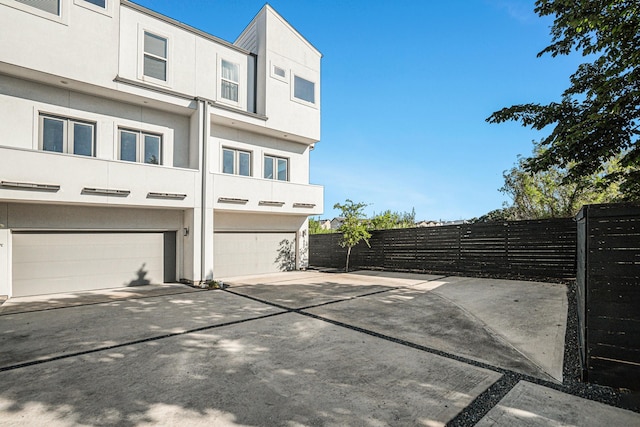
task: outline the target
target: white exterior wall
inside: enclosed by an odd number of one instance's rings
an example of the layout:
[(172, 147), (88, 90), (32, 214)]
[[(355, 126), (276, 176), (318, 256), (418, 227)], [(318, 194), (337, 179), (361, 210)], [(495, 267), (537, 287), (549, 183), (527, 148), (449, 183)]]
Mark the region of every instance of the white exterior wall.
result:
[(120, 8), (115, 4), (103, 13), (96, 12), (91, 6), (85, 7), (81, 1), (61, 0), (62, 18), (58, 19), (53, 15), (11, 0), (0, 0), (0, 25), (2, 36), (1, 61), (31, 70), (37, 70), (51, 75), (103, 86), (114, 86), (113, 79), (117, 73), (118, 43), (113, 42), (118, 39), (118, 20)]
[(0, 140), (0, 145), (25, 149), (38, 150), (39, 136), (39, 114), (46, 114), (96, 123), (96, 159), (118, 160), (118, 127), (142, 130), (162, 135), (163, 139), (163, 166), (190, 167), (190, 151), (198, 149), (196, 143), (190, 137), (190, 119), (188, 115), (179, 115), (142, 106), (20, 79), (0, 75), (0, 125), (3, 130)]
[[(237, 47), (129, 2), (110, 1), (106, 11), (80, 0), (62, 0), (60, 18), (13, 0), (0, 0), (0, 26), (3, 38), (0, 50), (0, 181), (60, 186), (52, 191), (27, 190), (0, 184), (0, 295), (11, 295), (11, 231), (38, 230), (103, 230), (176, 231), (178, 237), (177, 276), (196, 282), (214, 278), (214, 231), (296, 232), (298, 247), (298, 268), (306, 265), (307, 216), (322, 213), (323, 187), (309, 185), (309, 148), (320, 138), (320, 54), (268, 5), (254, 18), (251, 32)], [(95, 158), (40, 151), (40, 113), (95, 123), (96, 137)], [(119, 161), (119, 132), (120, 127), (162, 134), (162, 166)], [(166, 83), (143, 76), (142, 68), (144, 30), (168, 38), (168, 70)], [(222, 146), (251, 151), (253, 163), (252, 178), (221, 174)], [(220, 95), (222, 59), (239, 64), (239, 102), (224, 100)], [(289, 181), (283, 182), (262, 178), (264, 154), (289, 159)], [(316, 103), (310, 106), (293, 99), (293, 74), (316, 83)], [(86, 194), (85, 188), (127, 190), (127, 196)], [(271, 63), (287, 69), (287, 80), (275, 79), (271, 74)], [(184, 199), (159, 199), (147, 196), (150, 192), (184, 194)], [(250, 74), (254, 57), (257, 53), (256, 92), (251, 93), (254, 77)], [(246, 204), (220, 203), (219, 198), (247, 198)], [(260, 201), (282, 201), (282, 206), (261, 205)]]

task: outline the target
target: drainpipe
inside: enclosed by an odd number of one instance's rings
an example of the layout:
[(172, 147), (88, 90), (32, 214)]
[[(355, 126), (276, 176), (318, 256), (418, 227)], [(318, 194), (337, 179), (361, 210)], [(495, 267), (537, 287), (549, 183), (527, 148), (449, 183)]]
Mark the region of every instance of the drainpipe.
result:
[(203, 121), (202, 126), (202, 142), (201, 177), (202, 181), (201, 190), (201, 259), (201, 266), (200, 283), (204, 282), (206, 277), (205, 272), (205, 238), (206, 240), (205, 232), (206, 220), (205, 216), (207, 211), (206, 209), (207, 193), (207, 178), (208, 174), (207, 161), (208, 152), (207, 148), (208, 144), (207, 125), (208, 116), (207, 107), (208, 105), (206, 101), (200, 100), (202, 108), (202, 117)]

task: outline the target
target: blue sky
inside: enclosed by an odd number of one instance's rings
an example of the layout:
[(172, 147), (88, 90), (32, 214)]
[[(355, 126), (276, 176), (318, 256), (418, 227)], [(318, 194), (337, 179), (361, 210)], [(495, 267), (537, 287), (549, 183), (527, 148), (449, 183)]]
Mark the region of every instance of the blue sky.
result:
[[(569, 77), (583, 59), (578, 55), (552, 58), (547, 55), (537, 59), (536, 54), (549, 44), (551, 19), (538, 17), (534, 12), (534, 0), (398, 0), (394, 1), (358, 0), (270, 0), (270, 4), (323, 54), (321, 92), (322, 136), (311, 156), (310, 181), (325, 186), (325, 218), (337, 216), (332, 206), (347, 199), (370, 204), (365, 211), (369, 215), (387, 210), (405, 212), (415, 208), (417, 219), (457, 220), (479, 216), (501, 206), (506, 197), (497, 190), (503, 185), (502, 172), (514, 166), (518, 155), (530, 155), (534, 142), (545, 135), (512, 123), (492, 125), (484, 121), (494, 111), (514, 104), (530, 102), (546, 103), (559, 99), (562, 92), (569, 84)], [(229, 41), (234, 40), (265, 3), (261, 0), (136, 0), (139, 4)]]

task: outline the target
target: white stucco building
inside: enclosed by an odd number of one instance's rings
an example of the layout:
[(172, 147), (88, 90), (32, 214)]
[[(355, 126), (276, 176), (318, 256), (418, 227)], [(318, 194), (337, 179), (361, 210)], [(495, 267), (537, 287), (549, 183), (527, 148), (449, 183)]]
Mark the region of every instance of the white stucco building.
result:
[(0, 0), (0, 295), (19, 296), (178, 281), (200, 282), (210, 279), (304, 267), (307, 259), (307, 217), (323, 212), (323, 187), (309, 184), (309, 154), (320, 137), (320, 53), (267, 4), (232, 44), (125, 0)]

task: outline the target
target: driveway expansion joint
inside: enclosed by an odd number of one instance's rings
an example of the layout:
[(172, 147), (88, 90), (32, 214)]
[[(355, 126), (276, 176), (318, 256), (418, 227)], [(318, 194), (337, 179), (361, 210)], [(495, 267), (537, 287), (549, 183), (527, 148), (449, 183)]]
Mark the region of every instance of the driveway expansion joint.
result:
[(264, 319), (287, 313), (286, 312), (278, 312), (260, 316), (212, 325), (208, 325), (179, 332), (165, 334), (108, 346), (101, 347), (88, 350), (39, 359), (8, 366), (0, 367), (0, 372), (10, 371), (22, 368), (75, 357), (106, 351), (149, 342), (157, 341), (168, 338), (225, 327), (245, 323), (253, 320)]
[(190, 294), (208, 291), (207, 289), (196, 289), (192, 290), (173, 293), (166, 293), (155, 295), (143, 295), (118, 298), (103, 301), (91, 302), (59, 306), (55, 307), (47, 307), (39, 309), (20, 311), (11, 311), (7, 310), (7, 312), (3, 313), (0, 307), (0, 317), (5, 316), (28, 313), (44, 312), (48, 311), (66, 309), (104, 304), (107, 304), (121, 301), (136, 300), (156, 298), (168, 296), (173, 296), (186, 294)]

